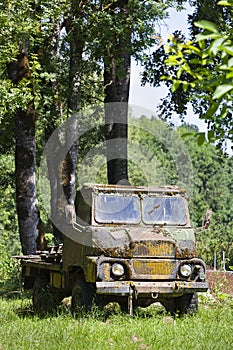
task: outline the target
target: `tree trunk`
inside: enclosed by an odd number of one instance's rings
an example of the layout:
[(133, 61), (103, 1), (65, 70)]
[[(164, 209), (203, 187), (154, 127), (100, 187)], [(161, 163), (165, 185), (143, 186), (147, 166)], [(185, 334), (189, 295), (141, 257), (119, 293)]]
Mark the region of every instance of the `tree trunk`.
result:
[[(130, 53), (131, 33), (124, 33), (124, 40), (121, 38), (117, 38), (114, 53), (107, 49), (104, 61), (104, 81), (105, 103), (106, 145), (107, 170), (108, 184), (114, 184), (120, 183), (123, 184), (129, 184), (128, 179), (127, 143), (128, 133), (128, 104), (130, 80), (130, 61), (131, 57)], [(127, 18), (127, 11), (128, 0), (125, 0), (115, 4), (116, 7), (121, 8), (123, 17)]]
[(51, 195), (51, 214), (50, 218), (52, 222), (54, 235), (58, 243), (62, 241), (64, 233), (62, 230), (67, 219), (68, 216), (73, 218), (74, 212), (75, 180), (76, 174), (77, 152), (76, 147), (75, 149), (76, 143), (71, 145), (71, 140), (76, 140), (77, 130), (77, 120), (75, 117), (70, 119), (64, 126), (60, 127), (53, 136), (53, 141), (49, 144), (49, 148), (47, 150), (47, 164), (50, 183)]
[[(70, 139), (75, 139), (75, 135), (77, 135), (77, 118), (72, 118), (72, 123), (68, 123), (66, 129), (61, 128), (60, 136), (58, 131), (58, 138), (63, 138), (63, 147), (59, 140), (57, 140), (58, 149), (54, 149), (54, 157), (49, 154), (48, 164), (48, 168), (50, 176), (51, 198), (51, 218), (54, 228), (54, 235), (58, 241), (62, 241), (64, 232), (61, 232), (62, 223), (68, 215), (73, 217), (74, 213), (74, 201), (76, 185), (77, 152), (78, 150), (78, 141), (75, 141), (66, 154), (63, 152)], [(82, 66), (82, 58), (84, 43), (81, 32), (81, 25), (77, 26), (76, 21), (78, 18), (82, 23), (82, 14), (84, 3), (79, 1), (71, 2), (71, 7), (64, 24), (69, 37), (70, 53), (69, 82), (69, 87), (67, 105), (68, 114), (67, 117), (71, 117), (80, 110), (80, 97)], [(55, 164), (54, 160), (58, 160)]]
[[(18, 110), (15, 115), (15, 134), (16, 138), (15, 161), (16, 183), (16, 203), (18, 218), (20, 239), (21, 241), (23, 254), (27, 255), (36, 253), (37, 247), (38, 228), (39, 218), (38, 205), (36, 189), (36, 154), (35, 131), (35, 113), (33, 101), (28, 104), (26, 111), (19, 109)], [(8, 65), (8, 74), (13, 83), (16, 84), (23, 78), (30, 79), (30, 72), (28, 59), (25, 53), (22, 53), (18, 56), (17, 61), (13, 62)]]
[[(83, 35), (82, 28), (83, 14), (85, 7), (85, 1), (72, 2), (71, 12), (66, 22), (66, 29), (67, 33), (70, 33), (70, 56), (69, 77), (68, 112), (71, 117), (75, 114), (77, 114), (80, 109), (81, 94), (82, 74), (82, 66), (83, 58), (82, 58), (85, 42)], [(74, 205), (76, 178), (77, 159), (78, 153), (78, 140), (76, 140), (68, 152), (63, 163), (63, 187), (66, 198), (69, 205)], [(71, 138), (72, 133), (77, 134), (77, 118), (73, 118), (73, 123), (67, 131), (67, 137)], [(75, 18), (79, 18), (79, 26), (74, 26)], [(80, 40), (76, 40), (78, 36)]]

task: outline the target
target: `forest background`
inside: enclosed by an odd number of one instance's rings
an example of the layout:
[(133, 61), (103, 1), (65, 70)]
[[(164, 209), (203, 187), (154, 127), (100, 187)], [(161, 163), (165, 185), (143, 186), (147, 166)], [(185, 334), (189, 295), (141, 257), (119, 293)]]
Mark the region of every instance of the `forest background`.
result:
[[(173, 65), (165, 71), (165, 61), (169, 57), (161, 45), (161, 39), (154, 31), (154, 24), (163, 19), (168, 8), (185, 6), (185, 1), (82, 1), (73, 2), (62, 0), (54, 2), (50, 1), (2, 1), (0, 7), (1, 35), (1, 49), (0, 68), (1, 72), (0, 137), (1, 154), (0, 159), (1, 179), (0, 184), (0, 281), (6, 280), (12, 272), (12, 255), (21, 253), (22, 233), (19, 228), (20, 197), (16, 190), (20, 191), (19, 172), (29, 160), (21, 155), (35, 155), (35, 162), (31, 164), (37, 185), (41, 155), (45, 145), (53, 131), (75, 112), (84, 110), (92, 105), (98, 105), (107, 102), (127, 102), (128, 96), (122, 89), (120, 98), (115, 91), (108, 91), (108, 79), (113, 77), (113, 65), (120, 87), (127, 85), (126, 74), (130, 69), (129, 59), (133, 57), (145, 67), (142, 77), (142, 84), (161, 85), (161, 76), (167, 74), (174, 79), (177, 72)], [(193, 101), (196, 108), (195, 112), (206, 121), (209, 128), (207, 140), (196, 126), (185, 124), (185, 117), (192, 92), (180, 88), (181, 83), (174, 86), (167, 78), (168, 96), (160, 103), (158, 116), (149, 118), (143, 114), (139, 119), (140, 127), (135, 127), (129, 118), (128, 138), (130, 142), (137, 143), (139, 150), (152, 153), (151, 163), (138, 160), (136, 165), (129, 161), (128, 166), (128, 179), (134, 185), (147, 185), (144, 173), (149, 173), (152, 166), (158, 169), (153, 184), (177, 184), (178, 176), (175, 161), (167, 146), (167, 131), (159, 139), (155, 137), (157, 130), (167, 130), (171, 115), (171, 111), (177, 112), (184, 124), (178, 128), (169, 126), (178, 137), (185, 135), (182, 139), (192, 164), (192, 194), (190, 198), (190, 212), (193, 226), (201, 227), (205, 209), (212, 208), (214, 215), (209, 229), (197, 235), (200, 255), (209, 265), (213, 265), (214, 251), (217, 255), (218, 266), (221, 266), (222, 252), (226, 254), (227, 266), (233, 265), (233, 231), (232, 222), (233, 190), (232, 157), (225, 153), (223, 147), (226, 133), (221, 131), (222, 125), (218, 126), (211, 113), (207, 114), (210, 100), (197, 93)], [(189, 19), (191, 37), (196, 35), (199, 29), (193, 23), (208, 13), (209, 19), (226, 32), (231, 26), (231, 9), (206, 0), (207, 1), (189, 1), (195, 10)], [(77, 170), (90, 150), (105, 139), (102, 116), (98, 119), (89, 119), (85, 113), (78, 120), (79, 124), (91, 124), (90, 132), (82, 136), (78, 143)], [(47, 237), (51, 237), (54, 229), (42, 205), (38, 188), (31, 195), (36, 204), (35, 215), (39, 212)], [(96, 181), (108, 183), (107, 165), (100, 169)], [(31, 142), (28, 153), (22, 146), (22, 139), (27, 135)], [(225, 126), (232, 120), (232, 114), (220, 114), (221, 122), (225, 116)], [(27, 124), (26, 133), (18, 134), (23, 123)], [(176, 33), (179, 39), (183, 39), (182, 33)], [(148, 53), (148, 49), (153, 47), (157, 49)], [(191, 88), (196, 88), (193, 78)]]

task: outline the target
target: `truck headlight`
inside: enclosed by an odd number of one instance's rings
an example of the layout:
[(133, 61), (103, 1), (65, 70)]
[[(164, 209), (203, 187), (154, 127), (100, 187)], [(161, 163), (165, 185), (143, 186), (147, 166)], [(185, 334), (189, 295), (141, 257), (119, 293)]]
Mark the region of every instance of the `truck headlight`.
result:
[(114, 276), (119, 277), (123, 276), (125, 272), (124, 267), (123, 265), (118, 263), (114, 263), (111, 268), (111, 271)]
[(183, 277), (189, 277), (191, 275), (192, 271), (192, 270), (191, 266), (187, 264), (184, 264), (180, 266), (180, 275)]

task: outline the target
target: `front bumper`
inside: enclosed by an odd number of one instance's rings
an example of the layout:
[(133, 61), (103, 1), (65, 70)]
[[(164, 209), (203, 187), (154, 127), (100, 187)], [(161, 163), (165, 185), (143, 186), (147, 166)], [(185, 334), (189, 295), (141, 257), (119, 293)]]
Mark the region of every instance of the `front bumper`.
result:
[(197, 282), (175, 281), (151, 282), (125, 281), (115, 281), (113, 282), (96, 282), (96, 290), (97, 294), (111, 295), (122, 296), (128, 296), (133, 292), (139, 297), (147, 297), (151, 296), (152, 298), (160, 296), (178, 296), (184, 294), (192, 293), (197, 292), (206, 292), (208, 289), (208, 282)]

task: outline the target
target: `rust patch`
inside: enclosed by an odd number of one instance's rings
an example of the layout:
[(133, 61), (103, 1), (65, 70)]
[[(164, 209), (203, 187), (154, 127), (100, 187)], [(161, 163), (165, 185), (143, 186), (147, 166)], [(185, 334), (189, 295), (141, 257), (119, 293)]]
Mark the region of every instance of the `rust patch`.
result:
[(134, 259), (132, 262), (132, 269), (134, 272), (135, 276), (132, 277), (143, 278), (145, 278), (145, 276), (153, 276), (154, 279), (158, 279), (165, 278), (169, 279), (174, 278), (174, 273), (176, 262), (171, 260), (166, 260), (160, 261), (145, 259), (138, 260)]
[(174, 256), (174, 252), (175, 252), (173, 243), (168, 241), (152, 241), (144, 242), (146, 241), (142, 242), (139, 242), (135, 243), (135, 247), (133, 251), (133, 254), (137, 256), (144, 256), (159, 257), (163, 256), (164, 257), (169, 257)]
[(176, 249), (175, 256), (177, 259), (186, 258), (192, 258), (196, 256), (197, 256), (195, 244), (196, 243), (192, 240), (183, 240), (178, 242), (177, 242), (175, 246)]
[(108, 281), (112, 280), (110, 274), (110, 272), (111, 264), (107, 262), (105, 262), (101, 264), (100, 267), (98, 274), (99, 274), (99, 278), (103, 280), (104, 281)]

